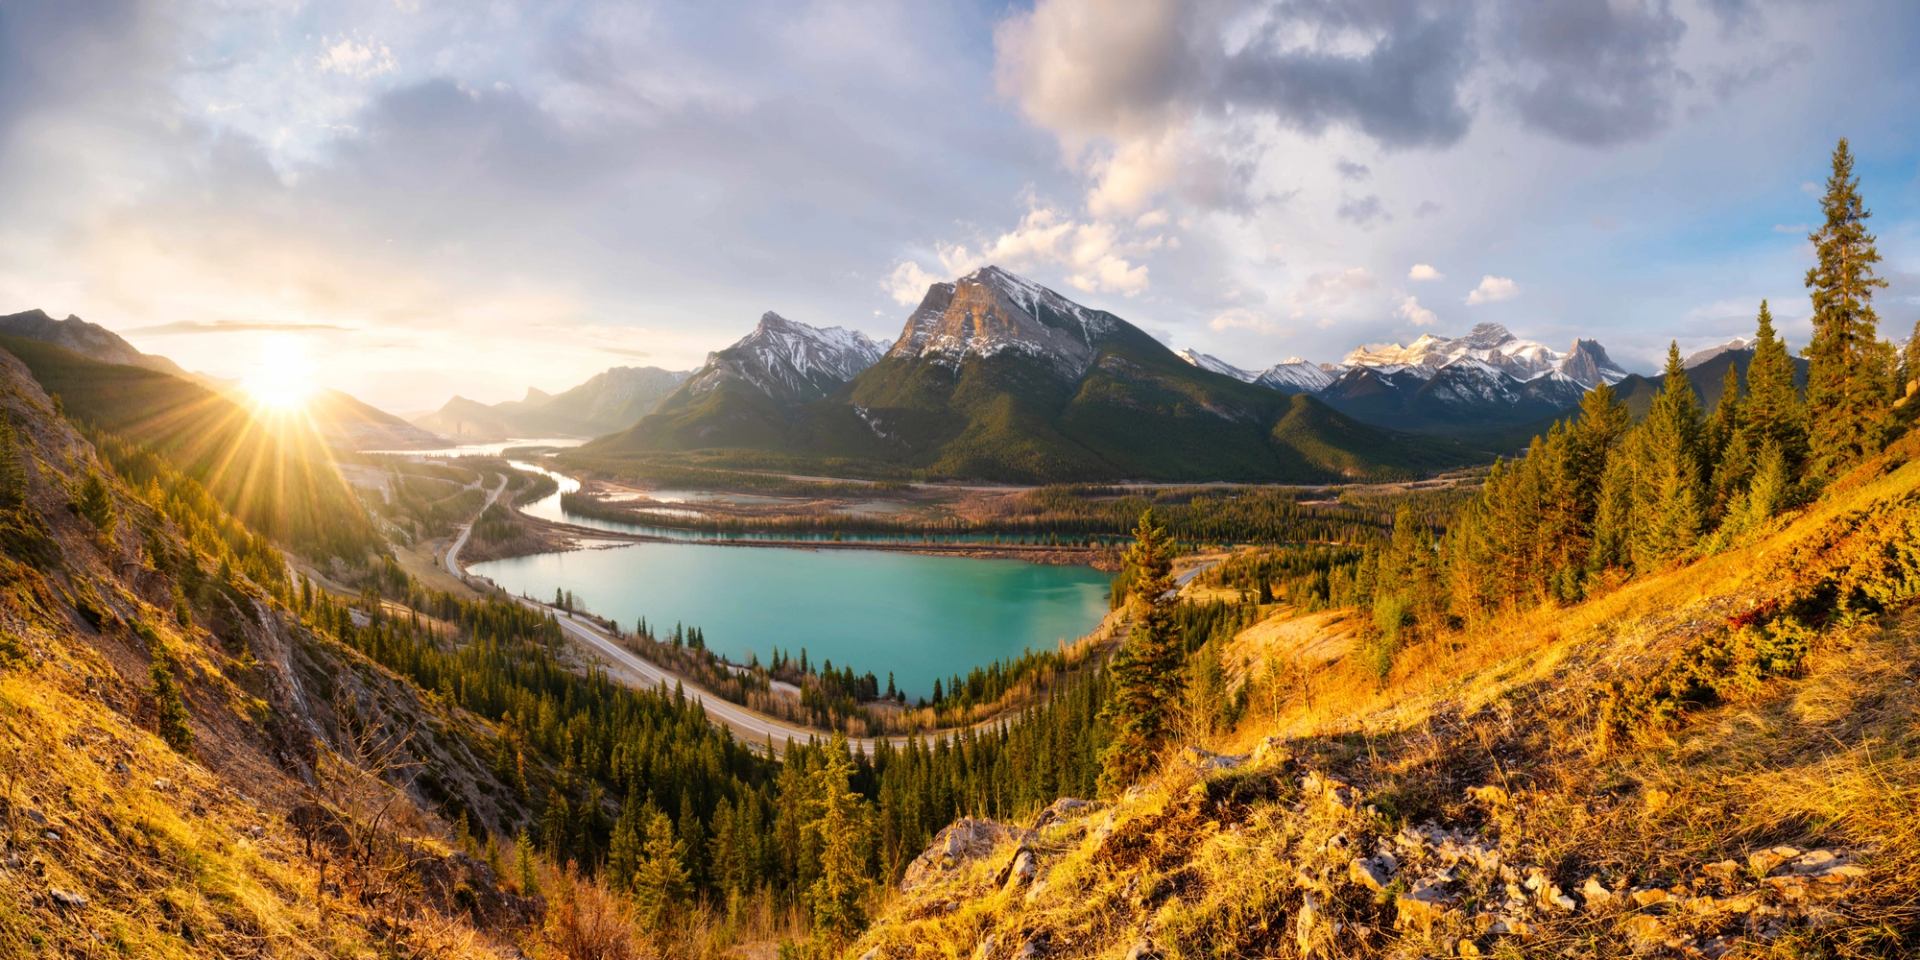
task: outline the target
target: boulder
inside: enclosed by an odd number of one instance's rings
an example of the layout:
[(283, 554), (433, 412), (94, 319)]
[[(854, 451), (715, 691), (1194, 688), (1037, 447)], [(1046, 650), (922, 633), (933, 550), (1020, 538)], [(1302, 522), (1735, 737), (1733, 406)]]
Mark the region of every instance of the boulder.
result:
[(1281, 767), (1290, 766), (1294, 761), (1291, 751), (1287, 747), (1287, 740), (1277, 736), (1270, 736), (1263, 739), (1256, 747), (1247, 761), (1254, 767)]
[(1016, 853), (1010, 865), (1006, 882), (1008, 888), (1017, 888), (1031, 881), (1036, 871), (1036, 862), (1033, 852), (1029, 849), (1022, 848)]
[(1364, 858), (1354, 858), (1349, 864), (1349, 874), (1352, 881), (1374, 892), (1382, 891), (1391, 882), (1398, 863), (1390, 852), (1382, 851), (1372, 857)]
[(907, 865), (900, 886), (901, 891), (909, 891), (924, 884), (940, 873), (952, 870), (966, 863), (990, 855), (1002, 842), (1026, 840), (1027, 833), (1011, 826), (980, 818), (961, 818), (939, 832), (929, 847)]
[(49, 888), (48, 895), (51, 901), (57, 906), (64, 909), (80, 909), (86, 907), (89, 903), (88, 897), (58, 888)]
[(1396, 928), (1427, 930), (1450, 910), (1450, 900), (1442, 888), (1436, 884), (1422, 883), (1414, 888), (1411, 892), (1396, 899)]
[(1189, 744), (1181, 750), (1180, 757), (1184, 763), (1204, 773), (1237, 768), (1246, 762), (1247, 757), (1242, 755), (1227, 755), (1217, 754)]
[(1124, 955), (1124, 960), (1161, 960), (1162, 955), (1148, 938), (1141, 938), (1131, 945)]
[(1770, 873), (1782, 864), (1798, 859), (1802, 856), (1802, 851), (1795, 847), (1783, 845), (1751, 853), (1748, 858), (1748, 864), (1754, 872), (1763, 876)]
[(1606, 888), (1599, 880), (1598, 876), (1589, 876), (1579, 891), (1586, 907), (1589, 911), (1603, 908), (1617, 900), (1617, 896)]

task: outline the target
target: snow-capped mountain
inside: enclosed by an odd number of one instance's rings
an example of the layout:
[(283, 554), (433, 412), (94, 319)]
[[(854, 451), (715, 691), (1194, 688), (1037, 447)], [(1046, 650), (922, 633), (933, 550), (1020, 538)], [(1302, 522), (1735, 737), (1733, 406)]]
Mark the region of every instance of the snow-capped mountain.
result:
[(710, 354), (705, 365), (688, 380), (682, 392), (695, 396), (705, 395), (728, 381), (744, 383), (779, 401), (802, 402), (823, 397), (872, 365), (883, 354), (883, 348), (861, 332), (838, 327), (818, 328), (790, 320), (770, 311), (763, 315), (754, 331), (728, 347)]
[(1041, 360), (1065, 377), (1079, 377), (1091, 366), (1102, 339), (1115, 330), (1120, 322), (1113, 315), (1083, 307), (1051, 290), (990, 265), (950, 283), (934, 283), (907, 322), (899, 340), (888, 353), (889, 357), (926, 359), (952, 368), (968, 357), (991, 357), (1007, 352)]
[(1348, 368), (1342, 365), (1316, 364), (1297, 357), (1291, 357), (1254, 376), (1252, 383), (1287, 393), (1316, 393), (1329, 385)]
[(1232, 365), (1216, 357), (1190, 348), (1177, 351), (1177, 356), (1195, 367), (1234, 378), (1243, 382), (1254, 382), (1260, 375), (1253, 371), (1249, 371)]
[(1455, 339), (1426, 333), (1408, 345), (1392, 344), (1362, 346), (1347, 354), (1345, 365), (1393, 372), (1406, 371), (1424, 378), (1454, 364), (1464, 364), (1462, 369), (1501, 373), (1523, 382), (1555, 372), (1587, 389), (1603, 381), (1613, 383), (1628, 375), (1608, 358), (1603, 347), (1592, 341), (1578, 340), (1570, 352), (1563, 354), (1538, 342), (1519, 339), (1498, 323), (1481, 323), (1466, 335)]
[(1752, 350), (1755, 344), (1752, 339), (1737, 337), (1724, 343), (1697, 351), (1685, 357), (1682, 362), (1683, 368), (1690, 369), (1700, 366), (1719, 356), (1731, 352)]

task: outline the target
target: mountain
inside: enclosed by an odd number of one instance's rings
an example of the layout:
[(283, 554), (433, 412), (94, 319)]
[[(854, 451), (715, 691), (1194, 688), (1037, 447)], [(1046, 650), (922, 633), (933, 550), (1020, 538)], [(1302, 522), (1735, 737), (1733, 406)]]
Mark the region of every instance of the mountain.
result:
[(1254, 382), (1261, 374), (1239, 368), (1211, 355), (1199, 352), (1190, 347), (1177, 352), (1180, 358), (1199, 368), (1234, 378), (1243, 382)]
[(1257, 374), (1251, 381), (1261, 386), (1287, 393), (1316, 393), (1328, 386), (1348, 368), (1340, 365), (1315, 364), (1296, 357), (1292, 357)]
[(72, 315), (62, 320), (54, 320), (42, 310), (36, 309), (0, 317), (0, 335), (48, 343), (104, 363), (138, 366), (183, 378), (192, 376), (168, 358), (143, 353), (112, 331)]
[(1697, 351), (1685, 357), (1682, 362), (1683, 367), (1692, 368), (1706, 363), (1717, 357), (1730, 352), (1741, 351), (1752, 352), (1755, 342), (1745, 337), (1736, 337), (1724, 343)]
[(1345, 357), (1346, 370), (1314, 394), (1335, 408), (1366, 422), (1424, 433), (1489, 437), (1548, 420), (1577, 405), (1585, 391), (1602, 382), (1616, 383), (1628, 376), (1595, 340), (1578, 340), (1563, 354), (1536, 342), (1518, 339), (1499, 324), (1482, 323), (1464, 337), (1451, 338), (1427, 334), (1407, 345), (1391, 344), (1360, 347)]
[(841, 386), (832, 383), (848, 366), (801, 391), (739, 369), (726, 352), (629, 433), (592, 445), (591, 454), (705, 450), (757, 461), (772, 453), (798, 461), (829, 459), (937, 477), (1029, 482), (1127, 478), (1173, 480), (1315, 480), (1412, 475), (1474, 458), (1462, 448), (1363, 425), (1305, 396), (1290, 397), (1195, 364), (1112, 313), (1092, 309), (994, 266), (950, 282), (933, 284), (886, 355)]
[[(168, 358), (143, 353), (112, 331), (74, 316), (57, 321), (38, 309), (0, 317), (0, 335), (50, 344), (101, 363), (139, 367), (202, 384), (223, 393), (232, 390), (229, 385), (187, 372)], [(323, 390), (306, 402), (306, 414), (321, 437), (334, 447), (347, 450), (425, 448), (445, 445), (443, 439), (337, 390)]]
[(807, 446), (800, 438), (810, 435), (807, 406), (836, 392), (878, 360), (884, 348), (861, 333), (837, 327), (817, 328), (766, 312), (752, 332), (726, 348), (709, 355), (706, 363), (630, 430), (588, 446), (603, 451), (680, 450), (712, 448), (756, 448), (781, 449)]
[[(1730, 344), (1699, 353), (1695, 357), (1705, 356), (1696, 363), (1683, 361), (1687, 375), (1704, 411), (1711, 411), (1722, 395), (1726, 371), (1731, 365), (1736, 371), (1742, 391), (1746, 389), (1746, 374), (1754, 355), (1752, 347), (1735, 347)], [(1644, 415), (1661, 389), (1662, 377), (1634, 374), (1614, 385), (1620, 400), (1636, 418)], [(1804, 357), (1792, 356), (1795, 386), (1804, 390), (1810, 362)]]
[(414, 420), (415, 425), (445, 436), (469, 442), (559, 436), (593, 437), (628, 428), (652, 411), (690, 375), (656, 367), (613, 367), (558, 395), (531, 388), (523, 399), (488, 405), (457, 396), (437, 411)]
[(270, 426), (255, 420), (248, 407), (198, 382), (142, 366), (104, 363), (44, 342), (0, 336), (0, 349), (20, 360), (45, 392), (58, 398), (67, 416), (169, 459), (253, 529), (306, 556), (323, 561), (334, 557), (354, 562), (382, 548), (382, 542), (359, 501), (335, 467), (325, 439), (304, 418), (290, 418)]

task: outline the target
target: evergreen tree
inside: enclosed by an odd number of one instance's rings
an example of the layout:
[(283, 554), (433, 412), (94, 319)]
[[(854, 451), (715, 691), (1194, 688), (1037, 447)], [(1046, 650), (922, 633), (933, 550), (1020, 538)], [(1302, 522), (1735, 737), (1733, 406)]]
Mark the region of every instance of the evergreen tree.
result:
[(857, 934), (864, 923), (863, 903), (866, 893), (866, 860), (859, 843), (866, 830), (861, 796), (850, 787), (850, 778), (855, 769), (844, 734), (836, 733), (826, 751), (823, 761), (814, 774), (819, 814), (813, 825), (821, 843), (820, 874), (808, 890), (816, 930), (832, 942), (844, 942)]
[(1703, 432), (1697, 398), (1682, 363), (1676, 344), (1671, 344), (1662, 389), (1636, 435), (1637, 443), (1631, 453), (1636, 474), (1631, 502), (1635, 522), (1630, 551), (1635, 569), (1645, 573), (1690, 552), (1705, 522), (1706, 489), (1703, 480)]
[(642, 844), (638, 822), (640, 811), (636, 798), (630, 794), (610, 840), (606, 868), (606, 878), (609, 886), (616, 890), (631, 891), (640, 868), (642, 853)]
[(1873, 290), (1887, 284), (1873, 272), (1880, 259), (1873, 236), (1865, 229), (1870, 213), (1864, 206), (1853, 171), (1853, 159), (1847, 141), (1841, 138), (1832, 155), (1832, 170), (1822, 202), (1825, 223), (1809, 237), (1816, 247), (1817, 262), (1805, 275), (1813, 306), (1813, 337), (1805, 353), (1810, 362), (1807, 392), (1809, 422), (1816, 427), (1810, 438), (1813, 473), (1829, 477), (1851, 462), (1878, 449), (1892, 390), (1877, 337), (1877, 318), (1872, 305)]
[(1794, 381), (1794, 365), (1785, 345), (1774, 329), (1768, 303), (1763, 299), (1758, 313), (1754, 352), (1747, 374), (1747, 393), (1743, 402), (1742, 421), (1747, 435), (1745, 446), (1754, 453), (1770, 445), (1776, 448), (1792, 470), (1805, 459), (1807, 440), (1806, 410)]
[(80, 513), (102, 534), (110, 534), (116, 522), (116, 513), (108, 486), (99, 471), (88, 468), (75, 502)]
[(1748, 445), (1736, 366), (1729, 363), (1722, 385), (1722, 392), (1706, 428), (1706, 458), (1711, 474), (1711, 509), (1714, 514), (1721, 514), (1744, 487), (1753, 470), (1753, 460)]
[(675, 908), (687, 894), (688, 879), (683, 862), (684, 851), (674, 832), (673, 823), (664, 812), (649, 807), (640, 862), (634, 874), (633, 890), (640, 917), (647, 928), (656, 931), (663, 929)]
[(539, 896), (539, 886), (531, 839), (524, 829), (516, 835), (516, 869), (519, 891), (522, 896), (535, 897)]
[(1173, 620), (1172, 542), (1150, 508), (1142, 514), (1124, 561), (1132, 574), (1131, 632), (1112, 661), (1113, 689), (1103, 716), (1113, 727), (1113, 738), (1104, 757), (1103, 790), (1116, 793), (1150, 770), (1173, 730), (1184, 682), (1180, 672), (1185, 653)]
[(0, 417), (0, 509), (15, 507), (25, 502), (26, 479), (21, 448), (16, 434), (9, 422)]

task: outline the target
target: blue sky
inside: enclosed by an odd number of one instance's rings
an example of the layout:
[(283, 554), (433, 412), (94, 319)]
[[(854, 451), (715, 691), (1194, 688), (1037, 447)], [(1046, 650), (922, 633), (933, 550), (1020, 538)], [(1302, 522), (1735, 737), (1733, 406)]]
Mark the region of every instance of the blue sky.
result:
[(851, 2), (677, 3), (218, 0), (170, 3), (10, 0), (0, 12), (0, 309), (78, 313), (199, 370), (236, 376), (268, 337), (295, 337), (331, 383), (402, 412), (432, 408), (455, 392), (489, 401), (565, 387), (615, 363), (688, 368), (750, 328), (761, 311), (893, 337), (926, 284), (995, 261), (1184, 345), (1254, 368), (1295, 355), (1334, 360), (1358, 343), (1456, 332), (1488, 320), (1556, 346), (1596, 336), (1628, 367), (1650, 368), (1670, 337), (1696, 347), (1747, 332), (1757, 300), (1770, 297), (1791, 338), (1804, 338), (1806, 235), (1834, 139), (1852, 137), (1891, 285), (1880, 301), (1884, 332), (1902, 339), (1920, 314), (1920, 7), (1902, 2), (1355, 0), (1046, 0), (1031, 4)]

